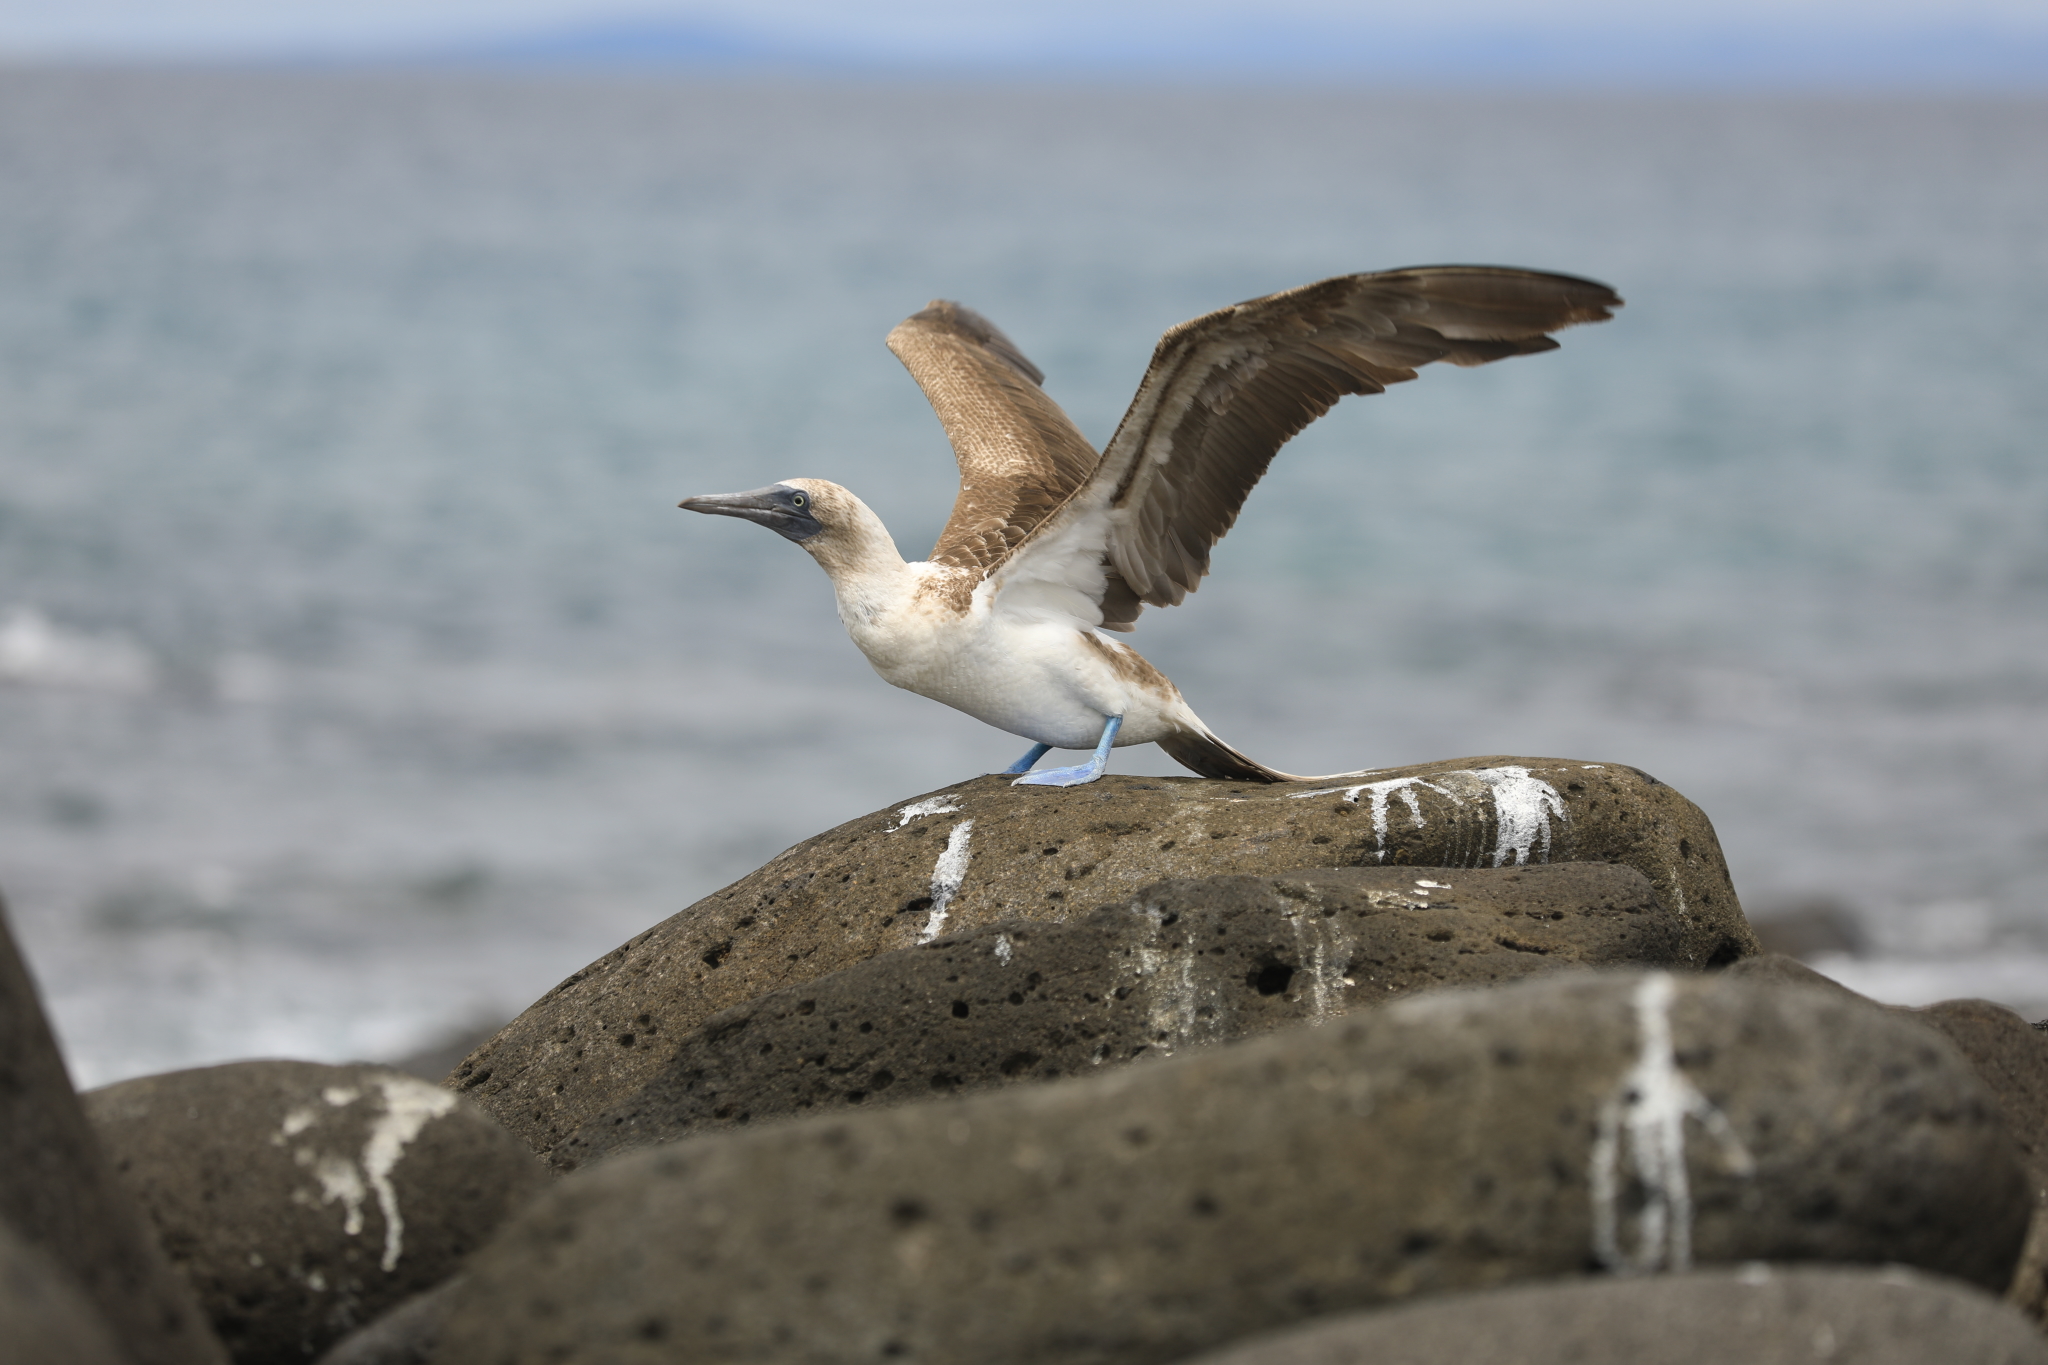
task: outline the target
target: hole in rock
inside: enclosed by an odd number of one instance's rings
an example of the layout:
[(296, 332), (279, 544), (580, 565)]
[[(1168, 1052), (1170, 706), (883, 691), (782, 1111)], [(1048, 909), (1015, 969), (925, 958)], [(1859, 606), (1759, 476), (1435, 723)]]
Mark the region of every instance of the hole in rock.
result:
[(1262, 996), (1278, 995), (1286, 991), (1295, 972), (1295, 968), (1283, 962), (1270, 961), (1260, 965), (1247, 975), (1247, 983)]

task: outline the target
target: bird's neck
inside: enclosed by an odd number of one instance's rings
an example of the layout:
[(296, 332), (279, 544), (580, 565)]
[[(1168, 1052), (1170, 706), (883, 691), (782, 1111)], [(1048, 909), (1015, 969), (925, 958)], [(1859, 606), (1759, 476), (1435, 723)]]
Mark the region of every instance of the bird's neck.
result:
[(867, 506), (849, 498), (853, 505), (827, 534), (802, 543), (832, 580), (842, 619), (851, 630), (905, 604), (916, 593), (916, 575), (901, 555), (882, 521)]

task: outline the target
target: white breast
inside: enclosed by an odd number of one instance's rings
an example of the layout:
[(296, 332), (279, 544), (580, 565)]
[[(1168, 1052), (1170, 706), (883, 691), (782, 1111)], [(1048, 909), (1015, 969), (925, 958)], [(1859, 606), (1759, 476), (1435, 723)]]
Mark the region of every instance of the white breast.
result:
[[(1134, 686), (1083, 636), (1090, 628), (1059, 603), (1030, 601), (992, 611), (989, 585), (983, 583), (964, 614), (935, 596), (897, 596), (895, 601), (841, 601), (841, 616), (851, 637), (884, 681), (963, 711), (988, 724), (1033, 741), (1071, 749), (1093, 749), (1108, 715), (1124, 715), (1118, 745), (1148, 743), (1172, 729), (1171, 714), (1184, 707), (1177, 695)], [(911, 569), (945, 573), (922, 563)]]

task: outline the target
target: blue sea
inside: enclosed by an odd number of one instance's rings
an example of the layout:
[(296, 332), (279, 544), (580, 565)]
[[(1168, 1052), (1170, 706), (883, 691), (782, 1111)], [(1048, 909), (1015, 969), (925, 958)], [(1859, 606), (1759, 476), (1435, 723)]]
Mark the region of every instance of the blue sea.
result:
[[(751, 526), (677, 512), (677, 498), (812, 475), (859, 491), (915, 556), (935, 539), (956, 485), (944, 435), (881, 337), (933, 296), (964, 300), (1011, 333), (1091, 438), (1108, 437), (1163, 328), (1226, 303), (1337, 273), (1450, 260), (1535, 266), (1602, 278), (1629, 300), (1615, 322), (1565, 333), (1563, 350), (1351, 399), (1285, 449), (1187, 605), (1147, 613), (1133, 639), (1224, 738), (1271, 765), (1313, 773), (1502, 752), (1633, 764), (1680, 788), (1711, 815), (1752, 916), (1825, 902), (1862, 927), (1867, 947), (1822, 967), (1889, 1000), (1981, 995), (2048, 1014), (2048, 100), (1604, 96), (985, 83), (904, 85), (525, 73), (49, 70), (0, 68), (0, 880), (81, 1084), (247, 1055), (385, 1059), (515, 1012), (569, 972), (815, 831), (1014, 759), (1022, 742), (879, 682), (839, 629), (825, 580), (802, 553)], [(1119, 771), (1179, 771), (1150, 749), (1118, 751)]]

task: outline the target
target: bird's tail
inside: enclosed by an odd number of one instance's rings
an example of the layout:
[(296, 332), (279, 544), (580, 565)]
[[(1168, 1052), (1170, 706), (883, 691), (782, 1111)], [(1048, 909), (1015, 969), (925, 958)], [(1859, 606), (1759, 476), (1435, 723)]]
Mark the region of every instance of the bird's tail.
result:
[(1159, 747), (1183, 766), (1203, 777), (1264, 783), (1325, 782), (1368, 776), (1375, 770), (1312, 776), (1290, 774), (1266, 766), (1231, 747), (1205, 728), (1189, 727), (1156, 741)]

